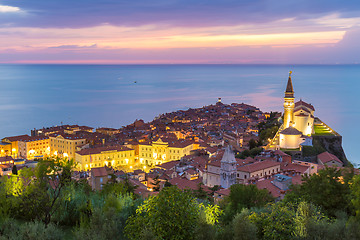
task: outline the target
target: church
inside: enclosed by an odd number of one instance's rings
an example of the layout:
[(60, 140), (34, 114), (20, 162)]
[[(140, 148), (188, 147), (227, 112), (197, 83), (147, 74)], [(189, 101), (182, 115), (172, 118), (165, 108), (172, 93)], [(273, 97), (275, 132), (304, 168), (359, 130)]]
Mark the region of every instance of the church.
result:
[(291, 76), (291, 71), (290, 71), (286, 89), (284, 99), (284, 113), (283, 124), (275, 136), (271, 141), (267, 148), (270, 149), (299, 149), (301, 145), (312, 146), (312, 140), (311, 135), (315, 133), (314, 130), (314, 116), (315, 108), (310, 104), (300, 100), (295, 103), (294, 100), (295, 100), (293, 86)]

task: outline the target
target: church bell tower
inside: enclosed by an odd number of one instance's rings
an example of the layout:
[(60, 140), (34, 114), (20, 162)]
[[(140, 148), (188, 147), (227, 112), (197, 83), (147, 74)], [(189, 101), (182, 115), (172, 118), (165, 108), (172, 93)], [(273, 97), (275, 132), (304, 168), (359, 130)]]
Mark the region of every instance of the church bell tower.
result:
[(292, 126), (294, 119), (294, 94), (292, 82), (291, 75), (292, 72), (290, 70), (286, 89), (285, 93), (284, 102), (284, 129), (288, 128), (288, 127)]

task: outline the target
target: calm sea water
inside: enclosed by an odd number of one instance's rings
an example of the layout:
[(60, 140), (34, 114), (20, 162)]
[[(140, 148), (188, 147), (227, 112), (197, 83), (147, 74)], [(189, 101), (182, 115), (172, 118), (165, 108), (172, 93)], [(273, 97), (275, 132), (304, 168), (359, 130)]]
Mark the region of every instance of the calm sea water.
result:
[(220, 96), (224, 103), (243, 102), (254, 105), (265, 111), (282, 111), (283, 98), (289, 70), (293, 71), (292, 79), (296, 98), (301, 99), (314, 105), (316, 110), (315, 114), (343, 136), (343, 146), (349, 160), (355, 163), (360, 163), (360, 158), (357, 152), (359, 131), (360, 103), (359, 97), (360, 83), (360, 65), (336, 65), (332, 66), (306, 65), (287, 66), (283, 65), (0, 65), (0, 137), (22, 134), (30, 134), (30, 129), (63, 124), (78, 124), (96, 127), (112, 127), (117, 128), (131, 123), (136, 119), (143, 119), (148, 122), (161, 113), (213, 104)]

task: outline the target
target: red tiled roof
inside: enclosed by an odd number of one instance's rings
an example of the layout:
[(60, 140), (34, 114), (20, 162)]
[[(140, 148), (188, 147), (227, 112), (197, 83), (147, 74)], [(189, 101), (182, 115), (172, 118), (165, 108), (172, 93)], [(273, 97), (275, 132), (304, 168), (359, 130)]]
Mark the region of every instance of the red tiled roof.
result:
[(215, 192), (216, 193), (219, 195), (225, 196), (229, 196), (231, 191), (230, 192), (230, 188), (226, 188), (226, 189), (223, 188)]
[(68, 134), (58, 134), (54, 133), (56, 134), (52, 134), (48, 136), (56, 138), (57, 136), (61, 136), (65, 139), (74, 140), (79, 140), (83, 139), (85, 140), (86, 138), (81, 136)]
[(295, 128), (293, 127), (289, 127), (285, 129), (280, 132), (280, 134), (289, 135), (302, 135), (302, 132), (301, 132)]
[(180, 161), (178, 160), (176, 161), (172, 161), (164, 163), (160, 165), (155, 166), (158, 167), (159, 167), (163, 169), (169, 170), (171, 169), (180, 163)]
[(301, 100), (295, 103), (295, 108), (296, 108), (300, 106), (304, 106), (312, 110), (313, 111), (315, 111), (314, 107), (313, 106), (313, 105), (307, 103)]
[(273, 178), (271, 179), (266, 179), (261, 181), (257, 181), (256, 184), (257, 188), (260, 189), (264, 189), (268, 190), (271, 195), (275, 198), (277, 198), (281, 196), (280, 191), (282, 191), (271, 182), (271, 181), (275, 180)]
[(272, 167), (279, 166), (280, 168), (280, 163), (278, 162), (273, 161), (269, 160), (266, 160), (261, 162), (257, 162), (250, 164), (244, 165), (237, 168), (238, 171), (246, 172), (250, 173), (266, 169)]
[[(201, 181), (201, 179), (192, 180), (188, 180), (188, 179), (180, 177), (177, 177), (170, 180), (169, 179), (170, 184), (177, 186), (178, 188), (183, 190), (185, 189), (189, 189), (196, 190), (199, 188), (199, 184)], [(202, 184), (202, 188), (204, 191), (211, 192), (211, 191), (207, 186), (203, 185)]]
[(280, 150), (276, 150), (273, 152), (275, 155), (284, 156), (289, 156), (289, 155)]
[(344, 163), (334, 155), (328, 152), (324, 152), (322, 153), (317, 156), (319, 160), (321, 160), (322, 163), (325, 164), (332, 161), (335, 161), (342, 164)]
[(194, 169), (190, 168), (185, 171), (185, 172), (190, 173), (188, 174), (192, 175), (198, 174)]
[(49, 139), (49, 137), (47, 136), (32, 136), (25, 139), (21, 140), (18, 140), (24, 142), (29, 142), (43, 140)]
[(118, 152), (123, 151), (129, 151), (134, 150), (125, 146), (119, 145), (117, 146), (107, 146), (103, 147), (89, 148), (81, 150), (77, 152), (76, 153), (80, 155), (100, 154), (100, 153), (108, 151), (114, 151)]
[(281, 170), (284, 171), (293, 171), (298, 172), (302, 174), (303, 174), (308, 170), (310, 166), (306, 166), (298, 164), (292, 163), (287, 163), (283, 162), (282, 164), (281, 162)]
[(106, 176), (108, 175), (105, 167), (100, 167), (96, 168), (91, 168), (91, 176), (94, 177), (99, 177)]
[(19, 141), (28, 139), (29, 138), (31, 137), (28, 135), (18, 135), (20, 136), (15, 136), (3, 138), (9, 140), (11, 142)]

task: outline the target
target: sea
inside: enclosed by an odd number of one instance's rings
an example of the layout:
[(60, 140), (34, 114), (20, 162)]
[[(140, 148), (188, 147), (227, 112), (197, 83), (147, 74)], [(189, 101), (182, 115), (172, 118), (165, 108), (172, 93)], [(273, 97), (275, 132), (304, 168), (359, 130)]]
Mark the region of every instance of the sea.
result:
[(356, 165), (360, 163), (360, 155), (358, 151), (360, 131), (357, 125), (360, 118), (360, 65), (42, 65), (2, 64), (0, 70), (0, 138), (30, 133), (31, 129), (67, 124), (87, 125), (95, 128), (102, 127), (119, 128), (140, 119), (150, 121), (160, 114), (174, 111), (200, 107), (216, 103), (220, 97), (223, 103), (245, 103), (253, 105), (264, 111), (283, 111), (283, 98), (289, 73), (291, 70), (296, 101), (301, 99), (315, 106), (315, 115), (337, 132), (343, 136), (343, 145), (347, 158)]

